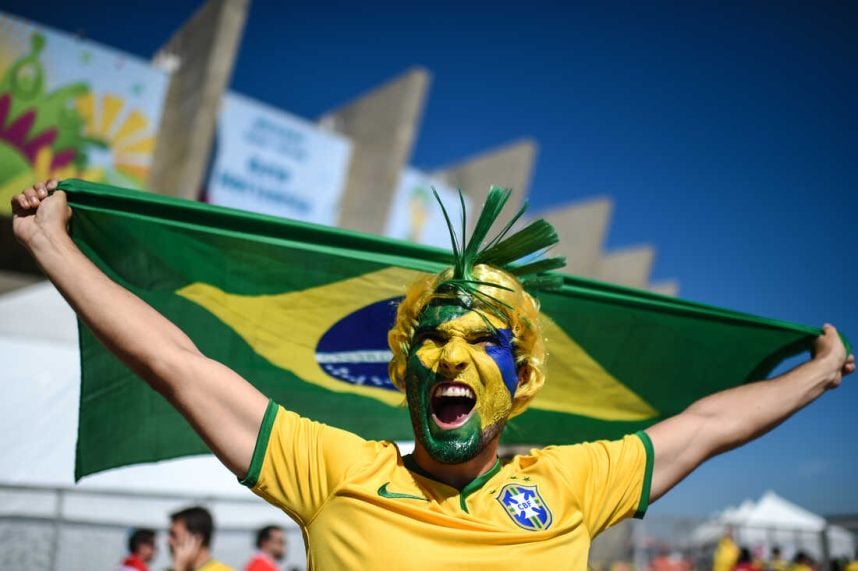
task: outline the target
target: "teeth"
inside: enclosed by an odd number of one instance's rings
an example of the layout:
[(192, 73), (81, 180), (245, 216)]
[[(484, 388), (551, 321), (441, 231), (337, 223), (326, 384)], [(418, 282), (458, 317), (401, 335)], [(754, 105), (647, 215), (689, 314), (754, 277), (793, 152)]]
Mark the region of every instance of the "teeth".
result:
[(475, 397), (474, 393), (471, 388), (464, 385), (458, 385), (444, 384), (437, 387), (434, 392), (434, 396), (447, 397), (465, 397), (474, 399)]

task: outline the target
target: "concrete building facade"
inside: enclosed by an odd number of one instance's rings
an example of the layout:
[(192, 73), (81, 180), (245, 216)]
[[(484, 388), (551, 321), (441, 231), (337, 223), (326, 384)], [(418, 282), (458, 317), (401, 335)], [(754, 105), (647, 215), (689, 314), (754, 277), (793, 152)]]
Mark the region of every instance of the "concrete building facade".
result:
[(217, 116), (222, 97), (229, 83), (247, 15), (250, 0), (208, 0), (173, 36), (154, 57), (154, 63), (172, 74), (162, 114), (148, 189), (163, 194), (169, 194), (196, 200), (201, 190), (214, 138)]
[(398, 179), (409, 159), (417, 136), (431, 77), (427, 70), (418, 67), (412, 69), (345, 105), (327, 113), (318, 120), (320, 126), (348, 137), (352, 143), (352, 156), (342, 202), (339, 226), (348, 229), (379, 234), (383, 232)]

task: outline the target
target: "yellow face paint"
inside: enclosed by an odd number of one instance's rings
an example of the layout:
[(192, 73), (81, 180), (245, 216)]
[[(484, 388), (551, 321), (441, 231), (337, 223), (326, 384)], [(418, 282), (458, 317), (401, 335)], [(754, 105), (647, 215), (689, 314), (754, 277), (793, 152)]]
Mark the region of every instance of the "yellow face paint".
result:
[(446, 463), (459, 463), (472, 458), (501, 431), (512, 407), (512, 393), (516, 384), (514, 363), (506, 325), (494, 316), (483, 314), (454, 305), (433, 305), (425, 309), (417, 326), (408, 363), (406, 389), (415, 436), (433, 458)]

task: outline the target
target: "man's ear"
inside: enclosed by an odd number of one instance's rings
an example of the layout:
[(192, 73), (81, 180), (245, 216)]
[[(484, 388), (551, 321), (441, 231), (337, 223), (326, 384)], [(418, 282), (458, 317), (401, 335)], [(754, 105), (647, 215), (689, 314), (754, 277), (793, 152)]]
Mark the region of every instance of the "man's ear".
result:
[(528, 364), (524, 363), (517, 368), (517, 372), (518, 380), (516, 390), (513, 399), (529, 396), (531, 388), (530, 386), (532, 378), (532, 372)]

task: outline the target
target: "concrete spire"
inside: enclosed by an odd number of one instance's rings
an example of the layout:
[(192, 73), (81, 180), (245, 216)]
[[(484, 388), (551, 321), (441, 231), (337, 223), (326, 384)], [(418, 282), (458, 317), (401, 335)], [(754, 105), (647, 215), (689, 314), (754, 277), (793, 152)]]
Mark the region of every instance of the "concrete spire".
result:
[[(491, 185), (510, 188), (514, 191), (507, 208), (520, 206), (527, 194), (537, 151), (537, 143), (531, 139), (523, 139), (475, 156), (445, 168), (438, 169), (431, 174), (449, 185), (460, 189), (471, 197), (476, 208), (472, 208), (472, 213), (479, 212), (480, 206), (484, 203)], [(473, 219), (468, 222), (473, 225)]]
[(389, 82), (361, 96), (355, 100), (322, 116), (319, 121), (320, 126), (348, 137), (352, 143), (352, 155), (343, 196), (339, 227), (379, 234), (384, 232), (388, 212), (400, 174), (410, 158), (418, 130), (431, 75), (423, 68), (412, 68)]
[(649, 279), (656, 251), (649, 244), (627, 248), (606, 253), (599, 262), (595, 278), (604, 281), (625, 286), (643, 289), (649, 289)]
[(193, 199), (198, 198), (209, 158), (221, 98), (228, 85), (245, 24), (249, 0), (209, 0), (173, 36), (154, 57), (154, 63), (172, 74), (162, 115), (148, 187), (153, 191)]
[(558, 233), (561, 242), (551, 250), (551, 256), (565, 256), (567, 261), (564, 272), (584, 277), (594, 278), (598, 275), (604, 240), (608, 229), (613, 208), (613, 203), (608, 197), (594, 197), (583, 201), (557, 207), (542, 212), (534, 213), (533, 218), (544, 218), (554, 226)]

